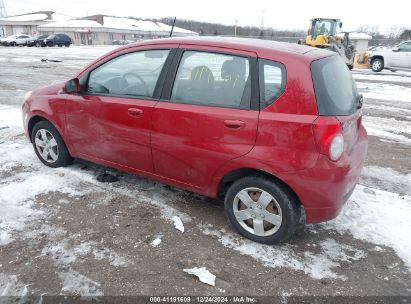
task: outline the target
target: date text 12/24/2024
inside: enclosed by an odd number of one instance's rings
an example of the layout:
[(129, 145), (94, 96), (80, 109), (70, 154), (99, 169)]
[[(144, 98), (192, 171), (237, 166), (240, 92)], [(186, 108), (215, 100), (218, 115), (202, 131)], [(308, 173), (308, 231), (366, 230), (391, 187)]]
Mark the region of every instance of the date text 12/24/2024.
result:
[(192, 296), (194, 297), (188, 296), (184, 296), (180, 297), (176, 296), (166, 296), (162, 297), (158, 296), (156, 297), (150, 297), (150, 303), (257, 303), (257, 299), (255, 297), (241, 296)]

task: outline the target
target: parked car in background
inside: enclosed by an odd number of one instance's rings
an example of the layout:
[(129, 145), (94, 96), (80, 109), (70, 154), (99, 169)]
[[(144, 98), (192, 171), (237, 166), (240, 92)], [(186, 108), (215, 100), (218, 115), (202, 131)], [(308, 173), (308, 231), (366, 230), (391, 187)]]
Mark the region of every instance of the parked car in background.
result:
[(384, 69), (388, 69), (393, 71), (400, 70), (411, 70), (411, 40), (400, 43), (399, 45), (392, 48), (380, 48), (370, 51), (369, 56), (369, 62), (371, 69), (375, 72), (379, 72)]
[(1, 40), (2, 45), (9, 46), (23, 46), (27, 44), (27, 41), (31, 39), (31, 36), (24, 34), (21, 34), (17, 35), (12, 35), (2, 39)]
[(27, 46), (31, 47), (32, 46), (40, 47), (45, 39), (50, 35), (40, 35), (38, 36), (33, 37), (27, 41)]
[(64, 46), (69, 47), (72, 43), (72, 41), (70, 37), (68, 35), (64, 34), (53, 34), (55, 35), (51, 35), (44, 39), (43, 40), (42, 46), (50, 46), (48, 47), (57, 46), (61, 47)]
[(218, 199), (224, 199), (226, 215), (235, 229), (248, 238), (261, 243), (278, 243), (290, 237), (301, 224), (326, 221), (336, 217), (356, 186), (367, 152), (367, 133), (363, 126), (361, 112), (362, 100), (351, 74), (343, 59), (334, 52), (299, 45), (252, 39), (202, 37), (161, 39), (132, 44), (116, 49), (88, 66), (73, 79), (28, 93), (23, 104), (23, 123), (26, 132), (40, 161), (51, 168), (68, 165), (74, 157), (137, 174)]

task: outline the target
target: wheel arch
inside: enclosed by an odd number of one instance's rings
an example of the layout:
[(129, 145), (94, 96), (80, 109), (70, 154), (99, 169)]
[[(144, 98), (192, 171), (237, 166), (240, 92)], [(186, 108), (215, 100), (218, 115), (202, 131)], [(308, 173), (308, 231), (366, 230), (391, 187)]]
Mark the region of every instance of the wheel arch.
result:
[(374, 55), (373, 57), (372, 55), (370, 62), (371, 62), (376, 59), (381, 59), (383, 62), (384, 64), (385, 60), (384, 57), (381, 55)]
[(217, 198), (222, 199), (225, 195), (227, 191), (231, 184), (240, 179), (244, 177), (253, 175), (262, 177), (261, 176), (276, 182), (276, 183), (280, 184), (288, 191), (290, 195), (294, 197), (299, 206), (303, 206), (302, 202), (296, 192), (285, 182), (280, 178), (266, 171), (260, 169), (250, 168), (237, 168), (226, 173), (220, 180), (217, 189)]
[(32, 132), (35, 125), (37, 123), (41, 121), (45, 121), (49, 123), (56, 129), (63, 140), (64, 143), (69, 151), (70, 154), (73, 155), (72, 152), (73, 152), (72, 148), (70, 144), (67, 140), (64, 135), (66, 135), (62, 131), (59, 125), (57, 124), (46, 115), (41, 115), (43, 114), (36, 113), (36, 114), (32, 116), (29, 120), (27, 124), (27, 130), (30, 142), (32, 141)]
[(35, 115), (29, 119), (28, 126), (28, 133), (30, 141), (32, 140), (32, 132), (35, 125), (36, 124), (41, 121), (46, 121), (54, 125), (53, 123), (44, 117), (39, 115)]

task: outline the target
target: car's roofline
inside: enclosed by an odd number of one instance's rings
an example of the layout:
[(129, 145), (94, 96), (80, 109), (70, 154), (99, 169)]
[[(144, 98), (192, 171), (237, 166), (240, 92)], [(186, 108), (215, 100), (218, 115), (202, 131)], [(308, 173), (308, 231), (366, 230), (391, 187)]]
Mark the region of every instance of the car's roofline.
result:
[(238, 50), (254, 52), (258, 54), (264, 51), (275, 52), (273, 53), (288, 55), (293, 55), (299, 57), (305, 57), (311, 61), (319, 58), (331, 56), (334, 52), (295, 43), (282, 42), (258, 39), (233, 37), (207, 36), (197, 37), (189, 37), (167, 38), (148, 40), (129, 44), (122, 47), (119, 49), (125, 49), (139, 46), (160, 45), (164, 44), (189, 45), (207, 46), (214, 47), (229, 48)]

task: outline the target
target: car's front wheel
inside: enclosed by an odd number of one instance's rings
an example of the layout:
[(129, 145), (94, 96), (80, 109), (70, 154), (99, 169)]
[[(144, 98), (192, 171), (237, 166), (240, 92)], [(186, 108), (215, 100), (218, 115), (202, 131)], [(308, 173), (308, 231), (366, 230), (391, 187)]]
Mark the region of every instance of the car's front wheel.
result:
[(56, 168), (57, 167), (65, 166), (71, 163), (72, 159), (64, 142), (61, 136), (55, 127), (50, 123), (46, 121), (40, 121), (34, 125), (31, 136), (32, 143), (36, 154), (42, 163), (50, 167)]
[(382, 71), (384, 67), (384, 63), (382, 58), (376, 58), (371, 61), (371, 67), (372, 71), (377, 72), (378, 72)]
[(234, 228), (242, 235), (256, 242), (268, 244), (275, 244), (287, 240), (295, 231), (298, 226), (300, 219), (300, 209), (295, 197), (287, 188), (280, 183), (262, 176), (247, 176), (233, 183), (227, 192), (225, 199), (225, 211), (228, 218)]

